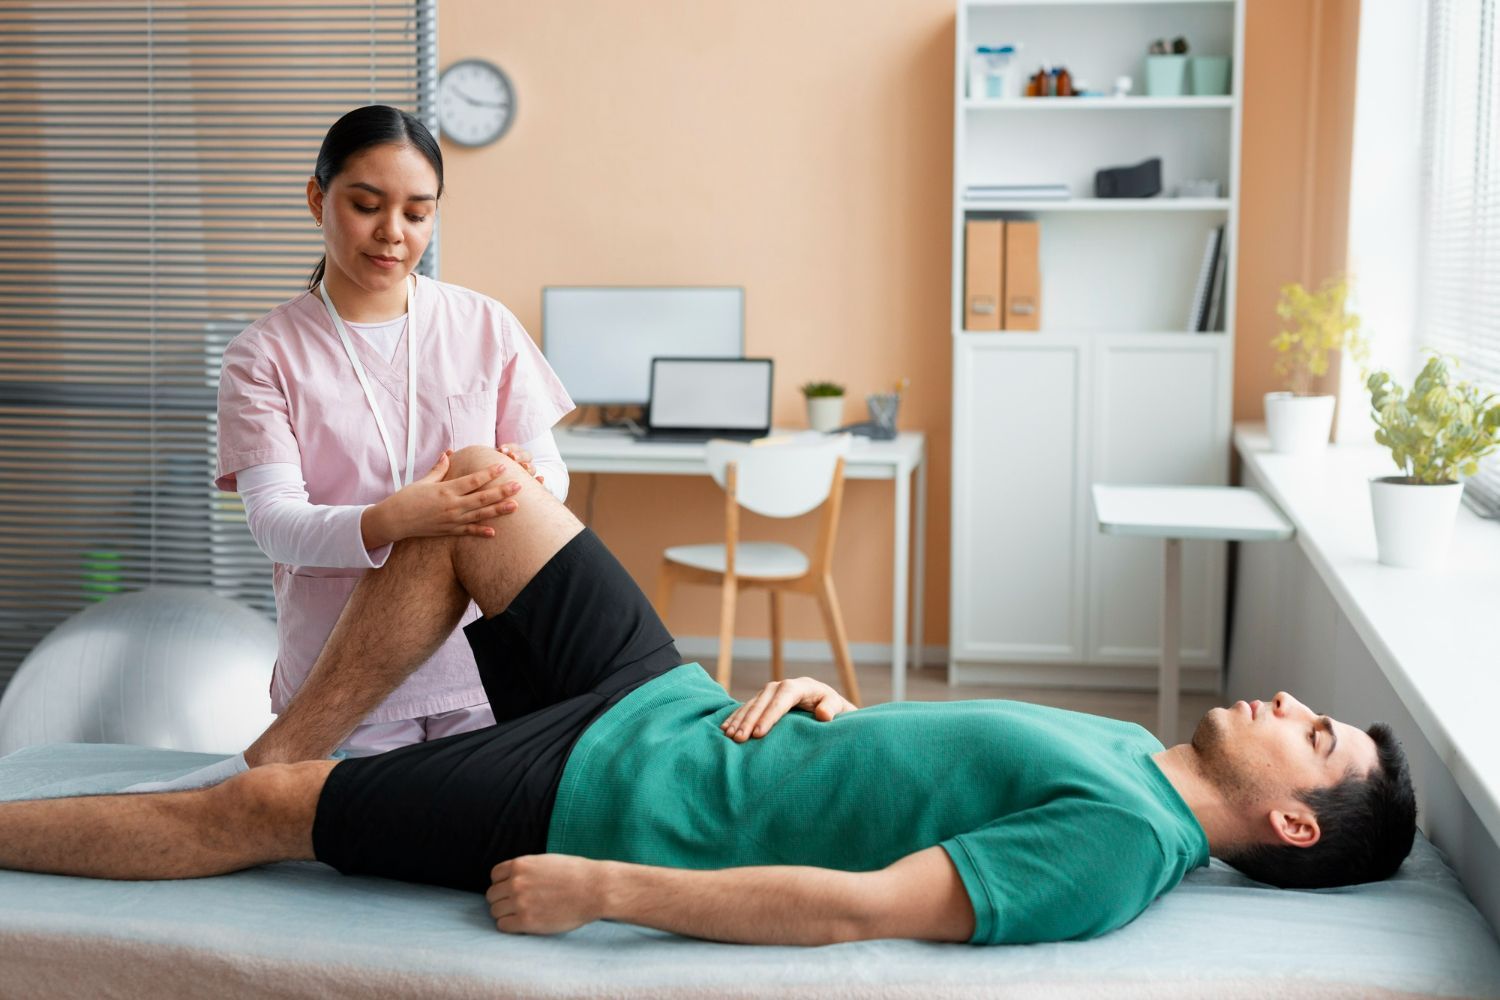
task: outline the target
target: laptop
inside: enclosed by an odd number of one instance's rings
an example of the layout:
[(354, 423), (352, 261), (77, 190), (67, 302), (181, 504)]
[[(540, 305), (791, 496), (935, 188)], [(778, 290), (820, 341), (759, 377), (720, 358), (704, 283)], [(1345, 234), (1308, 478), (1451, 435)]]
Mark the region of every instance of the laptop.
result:
[(773, 361), (766, 358), (657, 357), (653, 359), (645, 427), (636, 437), (654, 441), (705, 441), (714, 437), (748, 440), (766, 436), (770, 430), (773, 372)]

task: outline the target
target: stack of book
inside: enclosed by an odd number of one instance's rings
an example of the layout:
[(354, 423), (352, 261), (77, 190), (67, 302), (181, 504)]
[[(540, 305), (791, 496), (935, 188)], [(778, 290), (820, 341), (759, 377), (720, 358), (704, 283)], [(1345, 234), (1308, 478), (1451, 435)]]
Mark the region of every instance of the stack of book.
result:
[(1187, 329), (1196, 332), (1222, 331), (1225, 327), (1225, 302), (1224, 289), (1227, 266), (1227, 248), (1224, 244), (1225, 226), (1219, 225), (1209, 232), (1196, 284)]
[(965, 189), (965, 199), (971, 201), (1016, 200), (1065, 200), (1072, 195), (1067, 184), (1016, 184), (981, 183), (968, 185)]

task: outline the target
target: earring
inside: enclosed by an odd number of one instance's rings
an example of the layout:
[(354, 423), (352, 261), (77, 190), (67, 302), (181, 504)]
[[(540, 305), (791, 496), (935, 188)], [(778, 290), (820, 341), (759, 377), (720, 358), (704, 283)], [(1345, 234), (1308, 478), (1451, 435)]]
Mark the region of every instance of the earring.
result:
[(323, 224), (322, 219), (315, 220), (315, 225), (319, 228), (321, 228)]

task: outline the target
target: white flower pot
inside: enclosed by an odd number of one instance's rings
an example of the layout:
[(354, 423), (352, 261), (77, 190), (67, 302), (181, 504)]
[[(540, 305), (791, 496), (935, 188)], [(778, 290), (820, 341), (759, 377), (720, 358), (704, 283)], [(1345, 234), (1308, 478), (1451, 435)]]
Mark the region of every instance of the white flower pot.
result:
[(1322, 452), (1328, 444), (1333, 418), (1335, 397), (1331, 395), (1301, 396), (1287, 392), (1273, 392), (1265, 395), (1264, 402), (1267, 428), (1273, 452), (1284, 454), (1304, 454)]
[(1370, 480), (1371, 498), (1379, 562), (1386, 565), (1407, 568), (1428, 568), (1440, 565), (1446, 556), (1463, 488), (1461, 483), (1430, 484), (1413, 484), (1400, 477), (1385, 477)]
[(826, 433), (834, 430), (842, 425), (844, 396), (808, 396), (806, 400), (809, 425), (813, 430)]

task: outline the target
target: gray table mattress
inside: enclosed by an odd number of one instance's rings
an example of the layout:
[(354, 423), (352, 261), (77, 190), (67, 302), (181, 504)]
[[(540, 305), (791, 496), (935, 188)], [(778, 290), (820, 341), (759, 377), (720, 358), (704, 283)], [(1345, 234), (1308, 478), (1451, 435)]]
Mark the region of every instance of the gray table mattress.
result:
[[(0, 871), (0, 995), (7, 997), (433, 997), (950, 997), (1309, 997), (1500, 997), (1500, 947), (1438, 850), (1421, 837), (1398, 877), (1372, 886), (1310, 892), (1276, 890), (1253, 883), (1215, 860), (1120, 931), (1086, 942), (986, 948), (887, 940), (805, 949), (714, 944), (622, 924), (598, 923), (552, 938), (513, 937), (496, 932), (480, 896), (371, 878), (348, 878), (316, 863), (286, 863), (210, 879), (158, 882), (115, 882)], [(0, 800), (110, 791), (140, 780), (174, 776), (217, 758), (127, 746), (59, 745), (25, 749), (0, 760)]]

